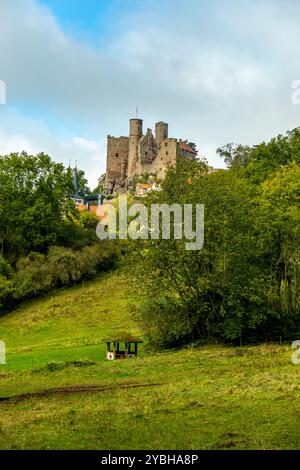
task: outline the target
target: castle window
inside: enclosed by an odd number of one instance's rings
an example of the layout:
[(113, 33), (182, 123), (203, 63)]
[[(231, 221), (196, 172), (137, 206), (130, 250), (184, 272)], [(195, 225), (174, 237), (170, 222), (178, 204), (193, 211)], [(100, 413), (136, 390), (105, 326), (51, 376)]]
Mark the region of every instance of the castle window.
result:
[(169, 154), (168, 150), (166, 153), (167, 157)]
[(166, 148), (168, 145), (167, 141), (165, 144)]
[(119, 157), (119, 153), (116, 153), (115, 156), (117, 159)]

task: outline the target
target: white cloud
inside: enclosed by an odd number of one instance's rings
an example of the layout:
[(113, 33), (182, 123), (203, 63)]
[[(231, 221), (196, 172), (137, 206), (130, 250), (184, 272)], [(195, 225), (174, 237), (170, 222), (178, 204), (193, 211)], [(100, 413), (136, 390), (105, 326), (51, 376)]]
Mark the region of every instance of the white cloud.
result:
[[(71, 163), (74, 167), (76, 160), (81, 168), (84, 169), (92, 189), (96, 187), (99, 176), (105, 172), (106, 150), (106, 140), (93, 141), (80, 136), (68, 138), (58, 135), (44, 125), (33, 120), (26, 119), (15, 112), (9, 112), (6, 116), (6, 126), (0, 126), (0, 155), (5, 155), (14, 152), (18, 152), (25, 151), (30, 154), (36, 154), (42, 152), (46, 153), (55, 158), (55, 160), (63, 162), (66, 167)], [(15, 126), (23, 131), (14, 132), (11, 128)]]
[[(194, 0), (143, 0), (143, 7), (120, 18), (114, 17), (114, 29), (98, 50), (63, 32), (50, 11), (34, 0), (0, 0), (0, 78), (7, 83), (7, 106), (0, 110), (0, 152), (10, 150), (47, 151), (57, 160), (77, 159), (81, 167), (86, 169), (92, 186), (105, 167), (105, 134), (122, 135), (128, 133), (128, 119), (133, 115), (137, 102), (146, 126), (152, 127), (156, 120), (168, 120), (172, 136), (187, 138), (197, 142), (201, 153), (206, 152), (211, 163), (217, 166), (221, 164), (215, 154), (216, 147), (231, 141), (254, 144), (298, 125), (300, 116), (300, 108), (291, 104), (291, 83), (300, 77), (300, 65), (298, 57), (300, 3), (293, 0), (284, 2), (273, 0), (237, 2), (233, 0), (198, 1)], [(28, 119), (37, 107), (40, 117)], [(13, 117), (12, 105), (20, 109), (17, 117)]]

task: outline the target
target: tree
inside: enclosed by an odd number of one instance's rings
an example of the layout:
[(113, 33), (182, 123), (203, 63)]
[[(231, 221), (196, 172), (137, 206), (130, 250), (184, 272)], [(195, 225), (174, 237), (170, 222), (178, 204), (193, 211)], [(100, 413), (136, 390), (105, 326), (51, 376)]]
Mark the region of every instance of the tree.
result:
[(192, 142), (188, 142), (188, 146), (191, 147), (198, 155), (197, 144), (193, 142)]
[(85, 172), (82, 170), (76, 168), (74, 171), (74, 188), (73, 193), (75, 190), (75, 176), (77, 180), (77, 184), (78, 194), (79, 196), (84, 197), (90, 194), (92, 192), (91, 191), (88, 185), (88, 181), (85, 177)]
[[(235, 171), (234, 165), (230, 170), (207, 175), (193, 162), (180, 162), (177, 168), (170, 169), (159, 193), (150, 197), (149, 202), (172, 204), (205, 204), (205, 242), (202, 250), (187, 252), (183, 240), (154, 240), (141, 242), (141, 249), (139, 253), (139, 280), (142, 275), (142, 286), (148, 299), (138, 316), (142, 329), (152, 345), (158, 348), (175, 346), (199, 339), (207, 341), (209, 337), (228, 341), (250, 340), (254, 335), (256, 339), (277, 338), (300, 332), (300, 185), (300, 165), (295, 162), (281, 167), (275, 174), (270, 161), (268, 174), (262, 182), (250, 176), (248, 171)], [(284, 160), (284, 155), (279, 155), (279, 159)]]
[(19, 256), (34, 250), (44, 252), (50, 244), (55, 244), (63, 232), (64, 220), (67, 215), (65, 202), (66, 196), (72, 192), (73, 184), (70, 172), (64, 168), (62, 164), (53, 162), (49, 156), (42, 153), (34, 157), (24, 152), (20, 154), (15, 153), (7, 156), (0, 157), (0, 215), (1, 219), (0, 232), (0, 244), (2, 254), (9, 260), (13, 261)]
[(251, 160), (248, 165), (246, 171), (249, 178), (256, 183), (260, 183), (270, 176), (270, 174), (284, 166), (293, 162), (300, 163), (300, 127), (288, 132), (284, 135), (280, 135), (272, 139), (268, 143), (264, 142), (254, 147), (251, 156)]
[(89, 210), (85, 210), (81, 212), (79, 216), (79, 220), (83, 227), (89, 229), (94, 229), (95, 231), (97, 224), (98, 224), (100, 219), (99, 218), (96, 214), (89, 211)]
[(98, 184), (96, 188), (93, 190), (92, 194), (96, 195), (101, 194), (103, 194), (105, 190), (106, 182), (106, 174), (102, 174), (98, 180)]
[(245, 146), (238, 144), (229, 143), (229, 144), (217, 149), (217, 153), (225, 162), (228, 168), (239, 167), (243, 168), (247, 166), (251, 159), (252, 152), (252, 148), (248, 146)]

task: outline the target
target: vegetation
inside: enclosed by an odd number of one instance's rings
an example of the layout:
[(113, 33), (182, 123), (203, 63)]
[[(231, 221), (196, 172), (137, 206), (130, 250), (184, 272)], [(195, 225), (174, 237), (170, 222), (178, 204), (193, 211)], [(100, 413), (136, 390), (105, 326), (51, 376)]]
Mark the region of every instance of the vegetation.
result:
[(298, 427), (299, 391), (299, 369), (290, 362), (290, 346), (270, 345), (236, 348), (213, 345), (145, 355), (143, 348), (137, 359), (112, 363), (104, 360), (105, 349), (100, 339), (124, 329), (140, 336), (140, 332), (129, 315), (133, 305), (138, 309), (142, 301), (125, 271), (103, 274), (99, 279), (81, 286), (61, 291), (27, 305), (0, 319), (0, 337), (6, 341), (8, 351), (7, 366), (0, 366), (0, 449), (275, 449), (298, 449), (300, 444)]
[(252, 149), (229, 145), (224, 148), (224, 155), (231, 168), (207, 176), (202, 163), (181, 161), (176, 168), (170, 170), (160, 192), (153, 195), (148, 203), (187, 204), (205, 204), (205, 247), (198, 251), (186, 251), (184, 241), (160, 240), (142, 243), (139, 254), (140, 270), (144, 277), (142, 284), (147, 300), (137, 318), (144, 332), (156, 348), (179, 346), (197, 340), (206, 341), (210, 339), (238, 342), (256, 340), (277, 339), (281, 336), (291, 338), (298, 334), (300, 329), (300, 165), (300, 130), (296, 129), (285, 136), (280, 136), (269, 143), (264, 143)]
[[(7, 365), (0, 365), (0, 449), (298, 449), (300, 444), (298, 428), (299, 388), (299, 369), (291, 364), (291, 350), (285, 339), (300, 338), (300, 128), (252, 148), (231, 144), (219, 149), (230, 169), (208, 175), (205, 161), (179, 161), (177, 167), (169, 171), (161, 190), (144, 199), (145, 203), (205, 204), (205, 244), (202, 250), (186, 251), (184, 240), (142, 240), (124, 244), (97, 241), (95, 235), (96, 218), (87, 212), (79, 213), (66, 195), (72, 190), (72, 174), (45, 155), (32, 156), (15, 154), (0, 158), (0, 214), (6, 224), (0, 226), (1, 247), (0, 266), (0, 307), (2, 315), (20, 302), (52, 291), (47, 297), (26, 304), (0, 318), (0, 338), (7, 345)], [(139, 357), (128, 361), (105, 362), (105, 346), (101, 339), (125, 330), (145, 339)], [(254, 341), (279, 340), (284, 344), (249, 345)], [(125, 254), (123, 267), (115, 263), (120, 253)]]
[(104, 243), (85, 247), (79, 251), (75, 251), (69, 248), (59, 247), (51, 247), (46, 255), (33, 252), (28, 256), (18, 260), (15, 272), (11, 275), (9, 280), (4, 279), (1, 294), (1, 299), (0, 306), (3, 312), (9, 310), (22, 301), (31, 299), (42, 294), (46, 293), (54, 288), (73, 285), (75, 283), (95, 277), (99, 272), (107, 270), (113, 266), (116, 260), (116, 252), (115, 247), (108, 243)]
[[(62, 164), (54, 163), (48, 155), (42, 154), (35, 156), (23, 153), (0, 157), (0, 215), (1, 219), (0, 234), (0, 316), (23, 301), (45, 293), (54, 288), (65, 286), (93, 277), (102, 270), (106, 270), (113, 265), (117, 258), (118, 247), (114, 244), (102, 243), (97, 239), (95, 230), (98, 219), (96, 215), (86, 211), (79, 213), (74, 204), (66, 195), (74, 193), (73, 178), (71, 169), (65, 169)], [(83, 171), (78, 170), (78, 178), (82, 192), (86, 185)]]
[(106, 174), (102, 174), (98, 180), (98, 184), (96, 188), (93, 190), (92, 194), (97, 195), (101, 193), (103, 194), (105, 190), (106, 180)]

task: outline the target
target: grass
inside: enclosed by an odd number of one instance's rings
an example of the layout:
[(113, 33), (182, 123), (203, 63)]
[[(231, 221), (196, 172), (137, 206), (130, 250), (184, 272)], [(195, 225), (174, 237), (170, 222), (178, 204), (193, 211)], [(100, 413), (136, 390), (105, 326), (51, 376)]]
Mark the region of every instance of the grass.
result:
[(84, 354), (89, 358), (104, 360), (104, 345), (100, 343), (103, 337), (127, 329), (134, 333), (139, 333), (130, 316), (130, 307), (138, 302), (134, 293), (130, 294), (125, 275), (115, 273), (102, 275), (98, 280), (87, 283), (83, 286), (60, 291), (46, 298), (24, 306), (13, 313), (0, 319), (0, 339), (6, 343), (7, 353), (7, 365), (0, 369), (14, 371), (31, 369), (41, 366), (50, 360), (74, 360)]
[(0, 319), (0, 339), (5, 340), (8, 348), (8, 364), (0, 367), (0, 420), (0, 449), (283, 449), (296, 449), (300, 447), (300, 367), (292, 365), (290, 359), (291, 351), (288, 346), (271, 345), (237, 348), (209, 346), (152, 354), (143, 350), (138, 358), (126, 361), (106, 362), (104, 346), (99, 340), (122, 329), (140, 335), (130, 316), (130, 305), (140, 302), (122, 271), (103, 275), (97, 280), (84, 286), (55, 293), (49, 297), (24, 306), (8, 316)]

